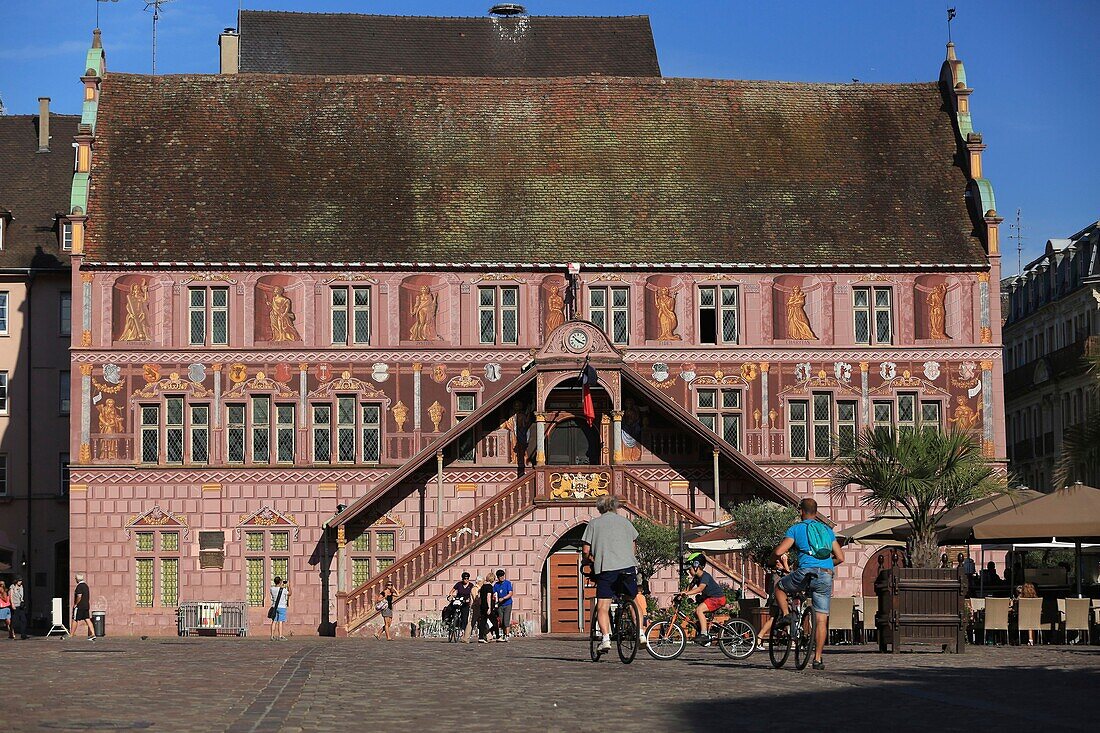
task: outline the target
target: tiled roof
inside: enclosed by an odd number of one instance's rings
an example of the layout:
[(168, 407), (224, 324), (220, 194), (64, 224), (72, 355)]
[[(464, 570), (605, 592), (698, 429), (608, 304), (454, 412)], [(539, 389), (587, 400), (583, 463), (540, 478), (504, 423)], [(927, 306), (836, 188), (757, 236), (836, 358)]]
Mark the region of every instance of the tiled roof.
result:
[(74, 157), (72, 139), (76, 133), (79, 117), (51, 114), (50, 119), (50, 152), (38, 153), (38, 115), (0, 116), (0, 212), (10, 212), (11, 218), (5, 228), (3, 249), (0, 253), (0, 268), (60, 268), (69, 266), (68, 254), (62, 254), (59, 246), (57, 215), (67, 213), (72, 182)]
[(485, 79), (276, 76), (261, 75), (156, 77), (108, 74), (102, 84), (89, 206), (88, 261), (188, 262), (629, 263), (710, 263), (730, 266), (881, 265), (983, 265), (985, 252), (966, 209), (966, 183), (950, 115), (937, 84), (857, 85), (630, 78)]
[(243, 10), (240, 19), (240, 68), (241, 72), (309, 74), (385, 74), (513, 77), (571, 76), (597, 74), (608, 76), (661, 76), (648, 17), (424, 17), (283, 12)]

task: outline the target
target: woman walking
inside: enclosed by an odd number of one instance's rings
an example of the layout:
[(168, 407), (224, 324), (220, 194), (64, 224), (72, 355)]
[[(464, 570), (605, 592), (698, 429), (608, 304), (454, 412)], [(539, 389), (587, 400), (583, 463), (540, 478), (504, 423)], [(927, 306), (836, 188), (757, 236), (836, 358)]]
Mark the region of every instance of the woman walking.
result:
[(383, 621), (383, 627), (374, 636), (377, 641), (384, 633), (388, 641), (393, 639), (390, 631), (393, 617), (393, 606), (396, 590), (391, 582), (387, 582), (383, 592), (383, 597), (379, 604), (379, 608)]
[(6, 629), (9, 638), (14, 639), (14, 635), (11, 623), (12, 615), (12, 601), (8, 590), (4, 581), (0, 581), (0, 628)]
[(488, 571), (478, 592), (478, 606), (479, 610), (478, 627), (478, 643), (488, 643), (488, 638), (489, 629), (493, 615), (494, 598), (493, 581), (493, 573)]

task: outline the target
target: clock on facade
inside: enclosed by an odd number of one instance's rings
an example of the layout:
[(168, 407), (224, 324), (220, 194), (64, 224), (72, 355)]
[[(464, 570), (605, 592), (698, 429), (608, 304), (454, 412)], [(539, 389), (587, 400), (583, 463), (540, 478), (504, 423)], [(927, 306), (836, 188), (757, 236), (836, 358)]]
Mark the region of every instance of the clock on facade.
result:
[(588, 335), (584, 330), (576, 329), (569, 333), (566, 343), (568, 348), (574, 352), (581, 352), (588, 346)]

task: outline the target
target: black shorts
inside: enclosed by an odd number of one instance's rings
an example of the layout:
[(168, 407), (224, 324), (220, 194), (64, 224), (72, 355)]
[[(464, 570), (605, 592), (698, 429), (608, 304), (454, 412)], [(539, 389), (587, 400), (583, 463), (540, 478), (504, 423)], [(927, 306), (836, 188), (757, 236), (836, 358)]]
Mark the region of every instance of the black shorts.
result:
[(599, 572), (596, 576), (596, 598), (601, 599), (610, 599), (622, 595), (633, 598), (637, 595), (638, 591), (636, 568), (632, 567), (623, 569)]
[(77, 607), (74, 616), (74, 620), (81, 621), (90, 619), (90, 610)]

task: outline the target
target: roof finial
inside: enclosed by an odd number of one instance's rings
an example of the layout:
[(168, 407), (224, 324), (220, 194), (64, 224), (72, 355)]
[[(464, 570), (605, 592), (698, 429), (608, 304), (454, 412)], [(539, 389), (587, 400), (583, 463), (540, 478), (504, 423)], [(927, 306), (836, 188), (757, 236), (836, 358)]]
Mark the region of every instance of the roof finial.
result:
[(93, 35), (92, 48), (102, 48), (101, 31), (98, 27), (93, 30)]

